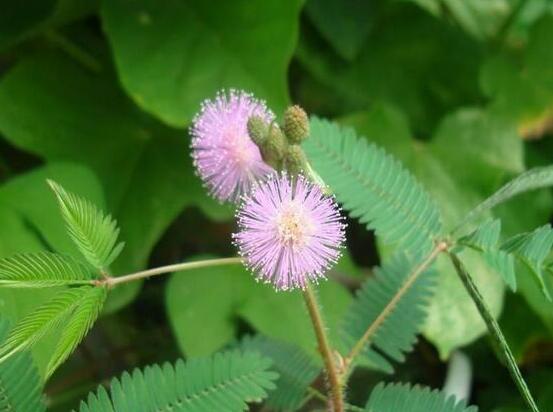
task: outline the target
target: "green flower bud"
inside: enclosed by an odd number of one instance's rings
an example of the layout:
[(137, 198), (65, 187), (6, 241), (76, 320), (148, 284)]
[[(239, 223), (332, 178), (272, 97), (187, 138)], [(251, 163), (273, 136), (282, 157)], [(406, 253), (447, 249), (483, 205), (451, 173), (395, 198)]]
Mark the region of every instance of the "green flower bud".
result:
[(284, 156), (285, 156), (288, 144), (284, 135), (278, 125), (273, 123), (269, 128), (267, 137), (261, 150), (263, 158), (265, 162), (277, 169), (280, 170)]
[(286, 154), (285, 161), (284, 159), (285, 168), (290, 175), (294, 176), (300, 174), (304, 174), (308, 167), (307, 159), (300, 145), (292, 144), (294, 145), (289, 145)]
[(299, 144), (309, 136), (309, 120), (305, 111), (299, 105), (294, 105), (287, 109), (284, 115), (284, 124), (283, 128), (286, 136), (291, 144)]
[(262, 118), (258, 116), (253, 116), (248, 119), (247, 126), (248, 134), (251, 139), (258, 147), (262, 148), (267, 138), (268, 130), (268, 126)]

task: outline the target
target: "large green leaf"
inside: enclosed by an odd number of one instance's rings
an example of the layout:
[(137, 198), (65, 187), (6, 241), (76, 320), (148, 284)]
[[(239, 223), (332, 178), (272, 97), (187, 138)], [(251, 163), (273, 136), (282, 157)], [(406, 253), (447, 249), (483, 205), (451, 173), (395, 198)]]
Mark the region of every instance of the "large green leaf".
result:
[[(42, 387), (40, 378), (29, 353), (23, 352), (0, 364), (0, 410), (4, 412), (42, 412), (46, 410), (41, 398), (42, 392)], [(4, 340), (8, 331), (8, 322), (4, 319), (0, 319), (0, 345)]]
[(279, 375), (269, 370), (272, 361), (255, 353), (226, 352), (217, 354), (210, 358), (189, 359), (185, 364), (181, 359), (174, 365), (169, 364), (148, 366), (143, 371), (136, 369), (131, 373), (125, 372), (120, 379), (113, 379), (110, 388), (110, 396), (102, 386), (96, 394), (90, 394), (86, 402), (81, 402), (79, 412), (153, 412), (165, 410), (176, 410), (189, 412), (218, 411), (240, 412), (248, 410), (248, 403), (259, 402), (267, 396), (267, 391), (275, 388), (274, 381)]
[(532, 28), (528, 45), (523, 52), (521, 61), (517, 61), (510, 56), (500, 55), (491, 57), (484, 66), (481, 73), (481, 85), (484, 92), (492, 99), (491, 110), (499, 116), (515, 124), (521, 136), (528, 138), (538, 138), (551, 130), (551, 124), (553, 117), (553, 71), (551, 67), (553, 63), (553, 51), (550, 46), (553, 39), (553, 15), (549, 12)]
[(88, 0), (30, 0), (23, 2), (6, 2), (2, 3), (2, 12), (0, 15), (0, 50), (10, 46), (26, 38), (43, 30), (67, 21), (75, 19), (87, 14), (95, 8), (97, 2)]
[(306, 6), (306, 11), (310, 19), (320, 32), (333, 47), (340, 56), (345, 59), (351, 60), (355, 58), (359, 52), (370, 31), (375, 7), (375, 3), (361, 0), (308, 0)]
[[(309, 74), (309, 81), (316, 80), (319, 84), (316, 90), (324, 92), (323, 98), (330, 101), (322, 104), (331, 105), (334, 114), (344, 114), (356, 110), (364, 110), (378, 100), (391, 101), (405, 112), (417, 133), (429, 133), (437, 122), (446, 112), (459, 105), (478, 101), (480, 93), (478, 89), (477, 77), (482, 53), (480, 46), (462, 33), (409, 4), (397, 4), (378, 15), (374, 26), (357, 58), (350, 62), (340, 59), (333, 51), (320, 46), (322, 42), (305, 29), (300, 40), (297, 55), (300, 64)], [(314, 99), (314, 104), (318, 104), (319, 97)]]
[(167, 313), (174, 333), (180, 348), (188, 356), (201, 356), (208, 355), (219, 349), (229, 342), (235, 339), (238, 329), (236, 320), (240, 307), (252, 291), (253, 281), (243, 266), (230, 266), (196, 269), (173, 274), (166, 287), (166, 299)]
[[(121, 227), (121, 238), (126, 241), (126, 248), (111, 269), (117, 274), (143, 269), (146, 264), (150, 250), (173, 219), (187, 206), (197, 206), (217, 219), (230, 217), (233, 212), (208, 198), (193, 170), (187, 136), (181, 132), (166, 128), (138, 111), (134, 106), (118, 89), (117, 82), (107, 70), (94, 75), (57, 53), (26, 58), (0, 81), (0, 131), (16, 146), (49, 160), (70, 160), (90, 166), (98, 175), (105, 189), (107, 200), (106, 209), (116, 217)], [(129, 286), (115, 289), (105, 305), (111, 310), (119, 307), (135, 294), (139, 286), (138, 282)]]
[(243, 88), (269, 101), (270, 106), (280, 112), (288, 102), (286, 80), (287, 67), (295, 46), (301, 0), (288, 1), (285, 6), (278, 0), (255, 2), (244, 0), (218, 3), (216, 7), (211, 3), (198, 0), (174, 0), (161, 3), (155, 0), (130, 1), (126, 0), (109, 0), (102, 3), (102, 17), (105, 29), (112, 46), (120, 78), (124, 87), (132, 98), (142, 107), (173, 126), (185, 126), (199, 109), (200, 102), (207, 97), (213, 96), (219, 88)]
[[(266, 336), (299, 345), (318, 359), (313, 329), (300, 292), (276, 293), (271, 286), (257, 283), (252, 274), (240, 265), (232, 266), (196, 269), (174, 274), (167, 285), (166, 302), (169, 318), (178, 343), (185, 354), (193, 356), (210, 354), (236, 338), (239, 326), (238, 319), (245, 320)], [(340, 320), (351, 300), (351, 296), (345, 288), (336, 282), (330, 280), (320, 283), (318, 290), (331, 333), (336, 334)]]

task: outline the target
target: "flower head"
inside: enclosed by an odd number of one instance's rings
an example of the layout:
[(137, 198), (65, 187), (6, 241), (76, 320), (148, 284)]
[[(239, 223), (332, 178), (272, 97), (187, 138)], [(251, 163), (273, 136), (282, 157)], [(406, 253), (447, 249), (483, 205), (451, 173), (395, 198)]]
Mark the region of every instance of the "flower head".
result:
[(256, 100), (253, 96), (242, 91), (231, 90), (230, 92), (219, 92), (214, 100), (208, 100), (203, 103), (201, 110), (194, 119), (191, 130), (192, 138), (192, 154), (195, 166), (200, 176), (207, 186), (211, 194), (219, 200), (236, 202), (243, 195), (249, 192), (257, 181), (272, 173), (273, 169), (263, 161), (258, 147), (249, 137), (247, 127), (248, 119), (252, 116), (257, 116), (269, 123), (274, 119), (273, 113), (268, 110), (263, 102)]
[(234, 239), (246, 264), (256, 275), (262, 281), (273, 284), (276, 289), (283, 290), (305, 287), (308, 281), (316, 281), (324, 276), (324, 272), (337, 261), (341, 254), (340, 250), (345, 239), (344, 230), (345, 226), (334, 198), (324, 195), (320, 188), (301, 176), (293, 179), (284, 174), (273, 178), (269, 178), (267, 182), (258, 186), (251, 195), (247, 197), (238, 212), (239, 231), (234, 235)]

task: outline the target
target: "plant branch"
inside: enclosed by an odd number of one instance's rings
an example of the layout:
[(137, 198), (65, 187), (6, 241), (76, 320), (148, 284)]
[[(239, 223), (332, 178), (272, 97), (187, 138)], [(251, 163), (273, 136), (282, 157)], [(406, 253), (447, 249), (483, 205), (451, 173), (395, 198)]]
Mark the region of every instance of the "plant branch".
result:
[(116, 285), (150, 277), (162, 274), (206, 267), (218, 266), (236, 264), (240, 264), (243, 260), (239, 257), (233, 257), (229, 258), (225, 258), (202, 260), (198, 261), (174, 264), (160, 267), (137, 272), (119, 277), (107, 277), (103, 279), (94, 281), (94, 284), (98, 286), (105, 285), (112, 287)]
[(324, 323), (320, 311), (318, 302), (314, 293), (310, 286), (307, 286), (303, 293), (307, 308), (312, 321), (313, 326), (319, 346), (319, 350), (323, 359), (330, 388), (330, 393), (333, 407), (332, 412), (344, 412), (344, 406), (342, 388), (334, 354), (327, 337)]
[(484, 299), (470, 275), (456, 254), (449, 252), (449, 256), (459, 276), (474, 302), (487, 327), (490, 334), (501, 350), (507, 365), (509, 371), (516, 385), (529, 408), (533, 412), (539, 412), (537, 405), (533, 398), (525, 381), (524, 380), (509, 346), (497, 322), (491, 313)]
[(373, 336), (397, 305), (401, 299), (418, 278), (420, 274), (424, 272), (433, 262), (440, 253), (446, 250), (449, 246), (447, 243), (442, 241), (437, 244), (435, 248), (431, 251), (421, 263), (413, 269), (401, 287), (375, 320), (371, 324), (360, 339), (356, 343), (345, 359), (345, 374), (347, 374), (356, 357), (360, 354), (363, 349), (370, 341)]

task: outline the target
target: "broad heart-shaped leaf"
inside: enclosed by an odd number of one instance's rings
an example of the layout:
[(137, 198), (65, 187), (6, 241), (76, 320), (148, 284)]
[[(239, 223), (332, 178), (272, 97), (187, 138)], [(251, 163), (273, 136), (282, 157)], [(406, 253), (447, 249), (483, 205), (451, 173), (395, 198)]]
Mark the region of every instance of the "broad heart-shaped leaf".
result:
[(431, 249), (441, 230), (440, 216), (437, 207), (418, 181), (394, 158), (388, 154), (380, 147), (370, 144), (363, 138), (359, 138), (353, 130), (340, 127), (327, 121), (315, 118), (311, 119), (311, 137), (303, 144), (312, 165), (336, 194), (338, 200), (353, 217), (357, 217), (385, 241), (413, 253), (426, 253)]
[[(0, 364), (0, 411), (13, 412), (42, 412), (46, 410), (41, 398), (42, 394), (42, 384), (37, 370), (33, 363), (32, 358), (29, 353), (24, 352), (16, 355)], [(9, 328), (8, 323), (5, 319), (0, 318), (0, 345), (4, 340)]]
[[(41, 54), (24, 59), (0, 80), (0, 131), (14, 145), (48, 160), (62, 160), (76, 162), (86, 165), (96, 172), (104, 187), (107, 200), (105, 207), (118, 221), (121, 227), (121, 237), (126, 243), (125, 249), (111, 268), (114, 273), (122, 274), (142, 269), (146, 264), (151, 249), (172, 220), (186, 207), (197, 206), (214, 218), (221, 220), (232, 217), (232, 210), (209, 199), (198, 178), (194, 176), (189, 150), (189, 141), (183, 132), (166, 128), (140, 112), (120, 91), (116, 80), (107, 69), (95, 75), (59, 54)], [(140, 283), (114, 289), (106, 303), (106, 309), (114, 310), (130, 300), (137, 293)], [(68, 188), (82, 195), (77, 186)]]
[(24, 3), (16, 2), (6, 2), (2, 4), (2, 12), (0, 15), (0, 50), (10, 46), (26, 38), (43, 30), (86, 15), (94, 9), (96, 1), (80, 0), (29, 0)]
[(309, 0), (305, 6), (307, 14), (320, 33), (321, 33), (341, 57), (348, 60), (352, 60), (356, 57), (368, 35), (374, 19), (372, 14), (375, 14), (375, 4), (371, 2), (359, 0)]
[(273, 363), (273, 369), (280, 375), (276, 383), (276, 389), (270, 392), (266, 404), (270, 408), (275, 410), (292, 411), (299, 409), (305, 401), (307, 389), (321, 372), (321, 368), (313, 362), (311, 358), (297, 346), (277, 340), (270, 339), (260, 335), (250, 337), (248, 336), (241, 341), (240, 347), (247, 352), (258, 352), (263, 356), (270, 358)]
[(0, 259), (0, 287), (36, 288), (84, 284), (90, 284), (94, 277), (89, 268), (79, 262), (71, 257), (48, 252), (40, 252), (36, 253), (23, 253)]
[[(174, 274), (167, 285), (166, 302), (168, 316), (179, 347), (188, 356), (202, 356), (210, 354), (236, 339), (239, 319), (245, 320), (255, 329), (268, 337), (295, 344), (306, 350), (315, 359), (320, 360), (316, 347), (313, 329), (301, 293), (297, 291), (286, 293), (276, 293), (270, 285), (259, 284), (249, 272), (241, 265), (196, 269)], [(338, 324), (351, 300), (351, 296), (346, 289), (336, 282), (330, 280), (319, 283), (318, 290), (330, 333), (336, 334)], [(211, 299), (204, 299), (208, 294)]]
[(110, 264), (115, 260), (122, 250), (124, 243), (117, 243), (117, 239), (119, 234), (119, 229), (114, 219), (109, 215), (104, 214), (99, 208), (90, 201), (66, 190), (56, 182), (49, 180), (48, 183), (54, 192), (59, 204), (61, 213), (66, 223), (66, 227), (69, 234), (87, 261), (98, 270), (105, 271)]
[(491, 110), (498, 115), (515, 124), (521, 136), (528, 138), (539, 138), (551, 130), (551, 122), (553, 118), (553, 89), (551, 85), (553, 81), (553, 51), (550, 46), (553, 41), (553, 16), (549, 13), (545, 13), (543, 17), (533, 26), (528, 43), (522, 54), (522, 61), (514, 61), (511, 56), (495, 56), (487, 61), (481, 73), (481, 85), (484, 92), (492, 99)]
[(454, 396), (448, 397), (444, 394), (436, 390), (432, 390), (426, 387), (415, 386), (413, 387), (408, 384), (391, 384), (385, 385), (381, 383), (373, 390), (364, 410), (367, 412), (468, 412), (477, 412), (478, 408), (474, 406), (467, 407), (465, 403), (457, 401)]
[[(447, 111), (462, 104), (480, 99), (477, 78), (482, 54), (480, 45), (446, 22), (442, 22), (407, 2), (400, 2), (386, 12), (380, 14), (357, 58), (350, 62), (339, 58), (333, 51), (321, 46), (321, 40), (307, 32), (302, 33), (296, 55), (300, 64), (309, 74), (309, 81), (316, 80), (320, 85), (312, 104), (321, 113), (347, 113), (364, 110), (380, 100), (392, 101), (407, 114), (410, 122), (416, 129), (417, 134), (428, 134)], [(321, 93), (328, 98), (324, 100), (319, 97)], [(374, 2), (364, 2), (374, 6)]]
[[(360, 134), (388, 149), (402, 160), (425, 185), (440, 206), (444, 223), (450, 226), (458, 221), (474, 205), (481, 201), (483, 197), (495, 189), (492, 182), (496, 185), (503, 175), (511, 172), (522, 164), (522, 144), (513, 133), (495, 136), (480, 133), (478, 125), (482, 127), (482, 131), (489, 130), (485, 125), (490, 123), (485, 120), (488, 115), (485, 111), (465, 110), (452, 114), (446, 120), (449, 124), (446, 129), (437, 127), (450, 133), (438, 136), (426, 143), (412, 139), (405, 116), (390, 104), (382, 103), (374, 105), (372, 110), (343, 120), (356, 127)], [(429, 307), (427, 320), (423, 329), (424, 335), (437, 346), (442, 357), (447, 357), (451, 350), (470, 343), (487, 331), (474, 305), (448, 261), (440, 258), (435, 267), (438, 273), (436, 290)], [(469, 261), (471, 272), (495, 315), (501, 311), (504, 286), (501, 279), (479, 255), (468, 250), (463, 258)], [(481, 140), (485, 135), (491, 148), (497, 146), (494, 150), (505, 154), (507, 146), (511, 152), (508, 157), (514, 159), (513, 163), (491, 161), (495, 157), (485, 153), (479, 154), (474, 152), (471, 147)], [(466, 161), (464, 169), (475, 168), (482, 176), (482, 182), (486, 182), (486, 187), (473, 185), (475, 176), (469, 173), (450, 173), (444, 162), (457, 162), (456, 157), (463, 157)], [(548, 211), (544, 209), (532, 217), (537, 220), (545, 217)], [(455, 150), (449, 152), (445, 149), (449, 142)], [(525, 222), (517, 230), (524, 230)], [(464, 132), (468, 126), (472, 133)], [(502, 126), (491, 130), (501, 131)]]
[(267, 392), (275, 388), (274, 381), (279, 375), (269, 370), (272, 361), (256, 353), (233, 351), (235, 352), (218, 353), (209, 358), (199, 358), (188, 360), (185, 364), (181, 359), (173, 365), (168, 364), (148, 366), (143, 370), (136, 369), (130, 373), (125, 372), (120, 379), (112, 379), (109, 395), (102, 386), (96, 394), (90, 394), (86, 401), (82, 401), (78, 412), (151, 412), (173, 410), (192, 412), (215, 411), (239, 412), (248, 410), (248, 403), (259, 402), (267, 397)]
[(124, 87), (137, 104), (172, 126), (185, 126), (199, 109), (200, 102), (222, 88), (238, 87), (252, 92), (259, 97), (268, 100), (269, 106), (280, 113), (288, 102), (286, 79), (287, 67), (295, 47), (298, 28), (299, 14), (302, 2), (298, 0), (287, 1), (286, 6), (277, 0), (254, 2), (244, 0), (218, 3), (216, 8), (209, 3), (199, 0), (172, 1), (161, 3), (155, 0), (142, 0), (131, 2), (124, 0), (103, 1), (101, 14), (105, 30), (111, 44), (120, 79)]
[[(357, 294), (355, 299), (344, 317), (342, 324), (346, 353), (348, 353), (370, 327), (372, 331), (372, 335), (361, 353), (368, 364), (375, 368), (388, 372), (392, 372), (393, 368), (388, 358), (398, 361), (403, 361), (405, 357), (404, 353), (411, 350), (417, 335), (424, 323), (427, 308), (435, 285), (436, 275), (435, 271), (428, 270), (420, 274), (415, 281), (408, 289), (403, 289), (412, 272), (421, 261), (416, 259), (409, 259), (404, 255), (398, 254), (389, 259), (381, 268), (377, 269), (375, 275), (366, 280)], [(390, 306), (397, 299), (396, 303)]]

